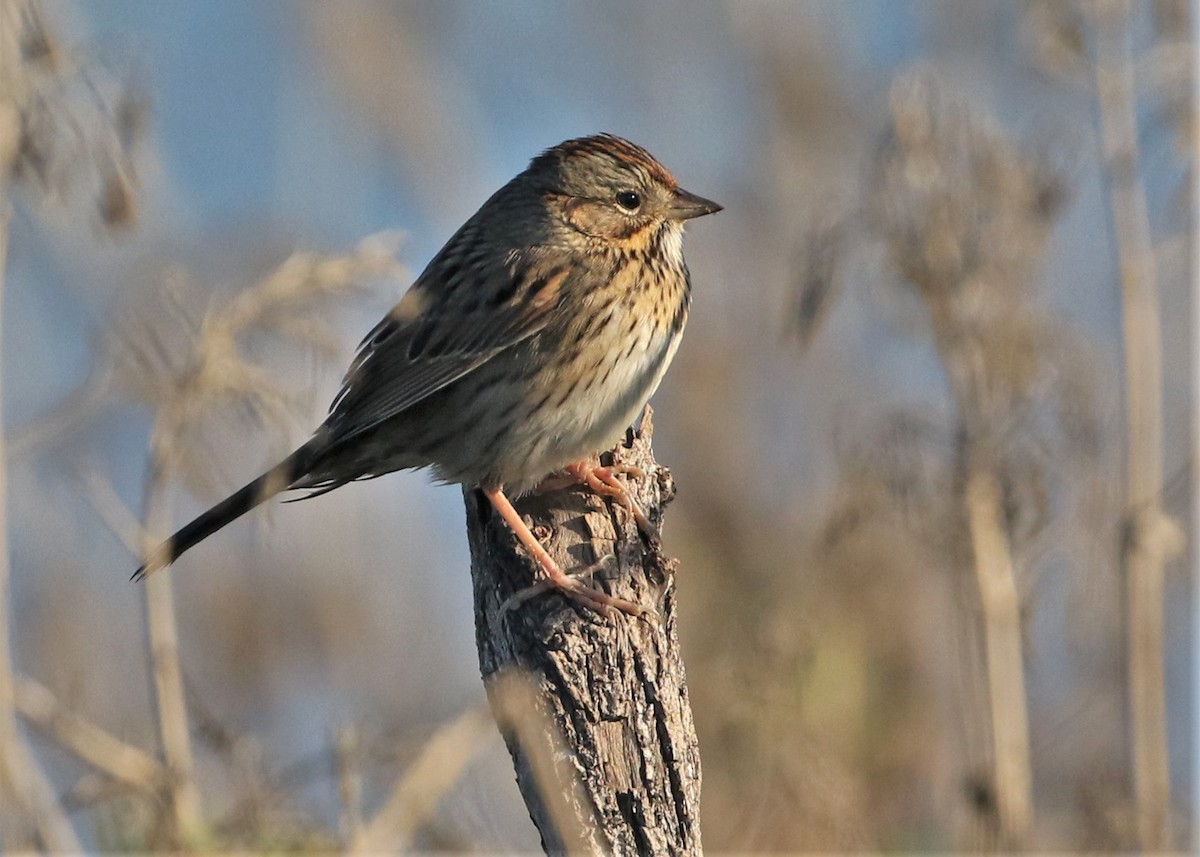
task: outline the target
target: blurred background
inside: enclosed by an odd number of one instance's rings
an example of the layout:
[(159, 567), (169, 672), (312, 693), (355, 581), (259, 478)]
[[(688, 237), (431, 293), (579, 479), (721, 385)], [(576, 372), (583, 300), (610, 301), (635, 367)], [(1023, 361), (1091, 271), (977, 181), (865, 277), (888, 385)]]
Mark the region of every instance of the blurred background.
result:
[(1187, 0), (810, 0), (803, 2), (436, 3), (110, 0), (14, 3), (0, 11), (0, 223), (7, 219), (2, 322), (8, 542), (0, 580), (8, 621), (0, 665), (0, 827), (5, 845), (120, 850), (185, 845), (215, 849), (342, 848), (370, 828), (394, 849), (537, 850), (500, 736), (483, 721), (461, 493), (403, 473), (249, 516), (204, 544), (149, 588), (128, 583), (139, 549), (272, 464), (318, 424), (358, 341), (462, 221), (539, 151), (570, 137), (610, 130), (649, 148), (688, 189), (724, 203), (725, 212), (690, 225), (685, 243), (695, 300), (687, 337), (655, 402), (656, 452), (680, 485), (664, 529), (668, 550), (680, 558), (680, 625), (704, 767), (703, 830), (708, 851), (1115, 850), (1194, 847), (1197, 605), (1192, 567), (1192, 199), (1194, 20)]

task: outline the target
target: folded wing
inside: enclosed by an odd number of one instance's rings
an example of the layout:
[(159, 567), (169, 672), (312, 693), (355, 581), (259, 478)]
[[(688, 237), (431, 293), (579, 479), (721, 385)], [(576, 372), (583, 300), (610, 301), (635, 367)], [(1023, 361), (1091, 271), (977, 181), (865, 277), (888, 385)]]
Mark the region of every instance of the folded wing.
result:
[(472, 271), (437, 258), (390, 313), (365, 337), (325, 421), (338, 442), (367, 431), (459, 379), (501, 352), (542, 330), (555, 312), (569, 269), (540, 264), (536, 258), (517, 258), (493, 273), (472, 275)]

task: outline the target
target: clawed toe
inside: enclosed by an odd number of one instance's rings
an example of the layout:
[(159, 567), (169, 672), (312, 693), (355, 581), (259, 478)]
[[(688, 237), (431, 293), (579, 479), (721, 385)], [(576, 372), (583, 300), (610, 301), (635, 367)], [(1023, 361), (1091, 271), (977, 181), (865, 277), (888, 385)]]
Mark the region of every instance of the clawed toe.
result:
[(558, 590), (568, 597), (610, 618), (614, 609), (635, 617), (656, 615), (656, 611), (619, 597), (610, 595), (585, 583), (599, 570), (613, 561), (614, 557), (610, 556), (601, 561), (572, 574), (560, 572), (560, 576), (552, 576), (537, 582), (514, 593), (501, 605), (501, 611), (507, 613), (529, 600), (548, 591)]
[(589, 459), (567, 466), (567, 473), (599, 495), (612, 498), (626, 509), (633, 517), (643, 535), (655, 545), (661, 545), (661, 536), (657, 529), (644, 513), (629, 489), (617, 479), (617, 474), (630, 476), (636, 479), (644, 479), (647, 475), (644, 470), (633, 465), (617, 464), (606, 466), (595, 464)]

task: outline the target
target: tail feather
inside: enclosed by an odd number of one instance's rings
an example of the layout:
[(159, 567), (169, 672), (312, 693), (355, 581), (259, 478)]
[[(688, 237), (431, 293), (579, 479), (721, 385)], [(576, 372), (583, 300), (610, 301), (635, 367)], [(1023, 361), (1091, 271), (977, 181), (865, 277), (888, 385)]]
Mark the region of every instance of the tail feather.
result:
[(318, 435), (298, 449), (277, 465), (193, 520), (155, 548), (133, 575), (132, 580), (139, 581), (172, 563), (187, 550), (260, 504), (286, 489), (310, 471), (313, 463), (326, 445), (324, 438)]

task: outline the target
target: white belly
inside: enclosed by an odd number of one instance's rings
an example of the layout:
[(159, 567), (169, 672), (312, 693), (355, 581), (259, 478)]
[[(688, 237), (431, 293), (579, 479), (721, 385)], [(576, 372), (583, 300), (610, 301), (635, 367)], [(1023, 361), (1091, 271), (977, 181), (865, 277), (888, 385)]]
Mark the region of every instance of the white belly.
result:
[[(635, 334), (638, 345), (628, 357), (624, 356), (630, 340), (613, 341), (607, 352), (612, 360), (601, 365), (558, 407), (544, 409), (539, 415), (535, 440), (528, 452), (527, 471), (547, 474), (568, 464), (611, 447), (637, 418), (646, 403), (657, 389), (679, 345), (682, 330), (671, 331), (667, 326), (647, 318)], [(610, 328), (619, 332), (626, 326), (615, 322)]]

